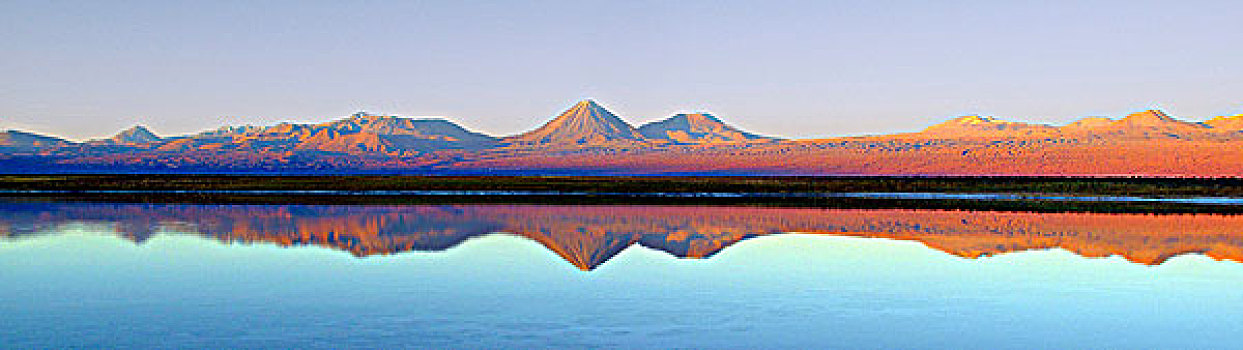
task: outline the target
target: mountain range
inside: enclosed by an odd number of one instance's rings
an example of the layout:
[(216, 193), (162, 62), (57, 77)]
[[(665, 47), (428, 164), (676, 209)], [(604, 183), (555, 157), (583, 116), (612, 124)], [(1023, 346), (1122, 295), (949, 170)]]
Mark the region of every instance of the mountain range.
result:
[(1202, 122), (1185, 122), (1153, 109), (1118, 118), (1090, 117), (1062, 126), (1007, 121), (985, 116), (962, 116), (914, 133), (786, 141), (741, 130), (708, 113), (679, 114), (635, 127), (592, 100), (580, 101), (539, 128), (513, 136), (499, 137), (475, 132), (444, 119), (423, 119), (359, 114), (320, 124), (283, 123), (270, 126), (228, 126), (191, 135), (162, 137), (139, 125), (108, 138), (79, 142), (17, 130), (0, 132), (0, 165), (10, 173), (111, 172), (482, 173), (615, 174), (688, 174), (824, 175), (847, 174), (904, 175), (1074, 175), (1243, 176), (1243, 115), (1218, 117)]

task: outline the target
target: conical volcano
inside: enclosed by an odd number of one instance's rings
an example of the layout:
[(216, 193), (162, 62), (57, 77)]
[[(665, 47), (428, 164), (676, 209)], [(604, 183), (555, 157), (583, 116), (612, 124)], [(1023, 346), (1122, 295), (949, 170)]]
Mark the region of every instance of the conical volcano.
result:
[(162, 140), (162, 138), (158, 136), (143, 126), (137, 125), (120, 132), (108, 140), (117, 143), (142, 143), (153, 142)]
[(532, 131), (512, 137), (511, 140), (523, 142), (567, 144), (586, 144), (605, 143), (619, 141), (643, 141), (644, 137), (633, 127), (592, 100), (584, 100), (579, 102), (548, 123)]

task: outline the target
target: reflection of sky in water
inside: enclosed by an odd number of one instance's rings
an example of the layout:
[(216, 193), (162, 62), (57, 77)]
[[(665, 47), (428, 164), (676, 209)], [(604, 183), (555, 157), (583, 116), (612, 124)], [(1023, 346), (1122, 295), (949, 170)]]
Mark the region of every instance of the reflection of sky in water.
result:
[(515, 236), (491, 234), (439, 253), (414, 252), (357, 259), (343, 252), (313, 247), (281, 248), (266, 244), (228, 245), (189, 235), (159, 235), (139, 246), (111, 235), (81, 234), (103, 228), (69, 224), (63, 233), (0, 243), (0, 342), (20, 347), (79, 346), (231, 347), (236, 346), (303, 347), (361, 347), (422, 346), (426, 347), (593, 346), (636, 347), (918, 347), (1045, 348), (1230, 347), (1243, 330), (1242, 263), (1214, 261), (1199, 255), (1180, 256), (1158, 266), (1135, 265), (1119, 258), (1085, 259), (1060, 250), (1020, 252), (977, 260), (961, 259), (911, 242), (830, 236), (784, 235), (750, 239), (703, 261), (682, 259), (634, 245), (594, 271), (581, 272), (535, 242)]

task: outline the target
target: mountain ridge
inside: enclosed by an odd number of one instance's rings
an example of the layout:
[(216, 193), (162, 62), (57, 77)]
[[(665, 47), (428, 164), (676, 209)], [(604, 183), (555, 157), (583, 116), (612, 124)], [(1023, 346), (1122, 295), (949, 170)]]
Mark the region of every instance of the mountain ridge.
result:
[(1161, 176), (1243, 176), (1243, 116), (1222, 116), (1203, 122), (1187, 122), (1153, 109), (1114, 119), (1093, 116), (1060, 126), (1009, 121), (987, 116), (960, 116), (915, 133), (800, 140), (783, 140), (744, 131), (730, 125), (710, 113), (685, 113), (634, 127), (593, 100), (580, 101), (535, 130), (501, 138), (473, 131), (446, 119), (367, 115), (363, 113), (321, 123), (227, 126), (190, 135), (160, 137), (139, 126), (118, 134), (114, 143), (78, 142), (12, 130), (0, 139), (0, 161), (20, 159), (22, 171), (171, 171), (254, 171), (258, 172), (387, 171), (430, 173), (639, 174), (751, 174), (796, 175), (838, 174), (885, 175), (1122, 175)]
[(1024, 138), (1047, 137), (1078, 138), (1128, 138), (1132, 139), (1205, 138), (1216, 139), (1237, 137), (1239, 132), (1243, 132), (1243, 117), (1218, 117), (1205, 122), (1190, 122), (1177, 119), (1159, 110), (1147, 110), (1130, 114), (1119, 119), (1113, 119), (1105, 117), (1088, 117), (1060, 126), (1046, 124), (1006, 121), (992, 117), (978, 116), (965, 116), (952, 119), (929, 127), (920, 132), (906, 135), (910, 136), (962, 138)]

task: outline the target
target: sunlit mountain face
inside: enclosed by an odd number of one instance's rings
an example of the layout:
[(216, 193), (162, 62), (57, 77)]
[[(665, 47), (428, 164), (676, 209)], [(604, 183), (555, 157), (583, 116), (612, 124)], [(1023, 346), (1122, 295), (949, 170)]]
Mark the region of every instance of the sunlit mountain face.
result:
[(192, 135), (160, 136), (138, 125), (108, 139), (77, 142), (21, 131), (0, 133), (0, 164), (11, 173), (84, 172), (143, 172), (456, 173), (667, 174), (676, 173), (783, 175), (1127, 175), (1154, 176), (1237, 176), (1243, 173), (1243, 116), (1221, 116), (1202, 122), (1187, 122), (1152, 109), (1121, 118), (1089, 117), (1063, 126), (1023, 123), (982, 116), (959, 117), (915, 133), (806, 140), (786, 140), (742, 130), (709, 113), (680, 114), (636, 128), (595, 101), (585, 99), (534, 130), (508, 137), (487, 136), (444, 119), (420, 119), (360, 114), (321, 124), (280, 124), (272, 126), (229, 126)]
[(592, 100), (584, 100), (576, 104), (546, 124), (532, 131), (509, 138), (510, 141), (537, 144), (552, 144), (597, 145), (618, 142), (641, 142), (646, 139), (633, 127)]
[(617, 254), (636, 245), (668, 253), (679, 258), (709, 258), (731, 246), (751, 238), (779, 234), (834, 235), (914, 241), (955, 256), (971, 259), (1028, 250), (1063, 249), (1085, 257), (1120, 256), (1136, 264), (1157, 265), (1179, 255), (1200, 254), (1216, 259), (1243, 262), (1243, 215), (1176, 214), (1166, 215), (914, 210), (846, 210), (838, 209), (680, 206), (440, 205), (358, 206), (308, 205), (209, 205), (151, 204), (28, 203), (0, 202), (0, 239), (16, 240), (55, 231), (61, 226), (77, 224), (99, 224), (112, 227), (115, 233), (138, 244), (160, 234), (193, 234), (231, 244), (310, 245), (345, 251), (359, 257), (417, 251), (445, 251), (473, 238), (495, 234), (510, 234), (535, 241), (580, 270), (595, 270)]
[(678, 143), (691, 144), (713, 144), (742, 143), (775, 141), (774, 138), (753, 134), (736, 128), (725, 123), (713, 115), (704, 113), (694, 113), (692, 114), (679, 114), (669, 118), (643, 125), (637, 130), (645, 137), (652, 140), (661, 140)]

